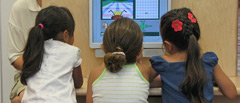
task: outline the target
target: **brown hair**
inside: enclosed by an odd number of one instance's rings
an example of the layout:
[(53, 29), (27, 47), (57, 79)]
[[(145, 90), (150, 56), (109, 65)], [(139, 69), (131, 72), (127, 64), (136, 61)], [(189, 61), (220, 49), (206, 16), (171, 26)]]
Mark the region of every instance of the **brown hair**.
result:
[[(132, 20), (128, 18), (120, 18), (118, 19), (117, 19), (109, 25), (104, 34), (103, 41), (104, 50), (106, 54), (105, 54), (104, 58), (104, 62), (107, 69), (111, 72), (115, 73), (121, 70), (123, 65), (126, 64), (136, 63), (136, 59), (140, 51), (141, 51), (143, 39), (143, 35), (140, 28), (138, 24)], [(112, 52), (122, 52), (125, 54), (116, 54)]]

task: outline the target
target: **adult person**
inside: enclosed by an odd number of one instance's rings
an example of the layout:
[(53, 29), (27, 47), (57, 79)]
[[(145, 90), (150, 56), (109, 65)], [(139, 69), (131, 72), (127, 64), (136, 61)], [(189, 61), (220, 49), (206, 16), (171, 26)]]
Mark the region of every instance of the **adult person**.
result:
[(11, 102), (14, 103), (21, 103), (21, 101), (24, 91), (25, 87), (20, 81), (20, 74), (22, 69), (23, 61), (22, 57), (24, 48), (27, 40), (30, 29), (34, 26), (36, 16), (41, 9), (42, 5), (42, 0), (17, 0), (14, 4), (11, 11), (10, 16), (8, 28), (9, 42), (8, 50), (9, 48), (8, 54), (9, 60), (16, 70), (16, 72), (14, 78), (14, 85), (11, 92), (10, 97)]

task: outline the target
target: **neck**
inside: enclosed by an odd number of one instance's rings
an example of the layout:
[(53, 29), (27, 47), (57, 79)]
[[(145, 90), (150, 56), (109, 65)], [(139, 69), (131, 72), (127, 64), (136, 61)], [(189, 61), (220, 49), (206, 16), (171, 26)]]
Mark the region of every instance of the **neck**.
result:
[(41, 7), (42, 7), (42, 0), (37, 0), (38, 5)]
[(167, 62), (182, 62), (186, 61), (187, 57), (187, 52), (186, 51), (182, 51), (180, 52), (176, 52), (172, 54), (166, 54), (162, 56)]

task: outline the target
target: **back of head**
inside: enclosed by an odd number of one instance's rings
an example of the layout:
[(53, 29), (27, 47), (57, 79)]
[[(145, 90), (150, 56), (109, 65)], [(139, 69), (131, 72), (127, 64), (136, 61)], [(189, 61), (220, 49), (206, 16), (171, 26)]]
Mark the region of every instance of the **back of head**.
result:
[(128, 18), (121, 18), (117, 19), (109, 25), (104, 34), (103, 41), (104, 50), (106, 54), (105, 54), (104, 58), (104, 62), (107, 69), (111, 72), (115, 73), (121, 70), (123, 65), (126, 64), (128, 64), (135, 63), (140, 51), (141, 51), (143, 39), (143, 35), (140, 28), (138, 24), (132, 20)]
[(43, 61), (44, 45), (44, 41), (50, 39), (57, 39), (58, 41), (57, 35), (62, 32), (66, 30), (68, 30), (70, 36), (74, 36), (73, 35), (75, 24), (74, 20), (70, 12), (67, 8), (61, 7), (51, 6), (41, 10), (37, 15), (34, 27), (30, 30), (29, 35), (26, 46), (25, 47), (23, 57), (24, 62), (23, 67), (21, 78), (21, 82), (24, 84), (27, 84), (26, 79), (30, 77), (39, 71), (41, 67), (42, 59)]
[(185, 69), (185, 77), (179, 88), (180, 88), (181, 92), (191, 100), (191, 102), (198, 102), (202, 103), (206, 102), (206, 100), (203, 93), (203, 86), (206, 82), (206, 78), (204, 69), (202, 65), (200, 48), (198, 42), (198, 41), (200, 37), (200, 29), (196, 18), (193, 14), (190, 9), (186, 8), (179, 8), (181, 9), (176, 9), (169, 11), (169, 12), (162, 16), (161, 21), (160, 28), (161, 34), (163, 41), (168, 41), (176, 46), (178, 52), (179, 51), (187, 51), (187, 57)]
[[(179, 9), (175, 9), (170, 11), (164, 15), (162, 16), (161, 21), (160, 27), (161, 35), (163, 40), (166, 40), (174, 44), (179, 50), (180, 51), (187, 50), (188, 48), (189, 41), (191, 36), (193, 36), (197, 39), (195, 40), (199, 40), (200, 36), (200, 29), (197, 21), (195, 17), (191, 11), (190, 9), (186, 8), (183, 8)], [(176, 28), (177, 30), (176, 23), (175, 26), (173, 23), (173, 21), (177, 21), (176, 20), (180, 21), (182, 24), (182, 26), (179, 25), (182, 29), (178, 31), (175, 31)], [(193, 22), (188, 18), (190, 18), (195, 22)], [(175, 27), (171, 27), (173, 26), (173, 24)]]

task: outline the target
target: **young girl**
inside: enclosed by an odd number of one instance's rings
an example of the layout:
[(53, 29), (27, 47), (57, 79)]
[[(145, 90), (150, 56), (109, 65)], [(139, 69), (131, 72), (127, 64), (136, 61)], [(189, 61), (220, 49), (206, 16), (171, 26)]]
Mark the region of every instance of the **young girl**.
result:
[(216, 79), (215, 80), (223, 94), (230, 99), (234, 99), (236, 96), (236, 89), (234, 85), (228, 77), (223, 72), (218, 64), (218, 58), (216, 54), (212, 52), (208, 52), (201, 54), (200, 48), (198, 42), (200, 35), (200, 29), (197, 21), (190, 9), (185, 8), (181, 8), (170, 11), (162, 16), (161, 20), (160, 29), (166, 54), (164, 55), (151, 57), (150, 60), (151, 63), (156, 72), (152, 75), (158, 75), (158, 72), (161, 76), (162, 82), (162, 95), (163, 103), (211, 103), (213, 98), (213, 86), (212, 79)]
[(27, 86), (23, 96), (22, 103), (76, 103), (76, 99), (74, 85), (77, 89), (81, 87), (83, 82), (81, 68), (80, 64), (82, 60), (80, 57), (80, 50), (76, 47), (72, 46), (74, 39), (74, 29), (75, 25), (74, 20), (69, 10), (62, 7), (58, 7), (52, 6), (44, 9), (40, 11), (36, 18), (35, 26), (30, 30), (28, 39), (23, 56), (24, 63), (21, 78), (21, 82)]
[(98, 68), (91, 71), (90, 76), (88, 81), (87, 98), (87, 103), (108, 103), (112, 102), (125, 103), (129, 102), (134, 103), (147, 103), (149, 84), (148, 80), (150, 69), (146, 69), (144, 65), (136, 62), (141, 56), (143, 48), (142, 49), (143, 35), (140, 28), (138, 24), (132, 20), (127, 18), (120, 18), (112, 22), (106, 30), (104, 34), (103, 41), (102, 49), (103, 49), (105, 53), (104, 60), (104, 64)]

